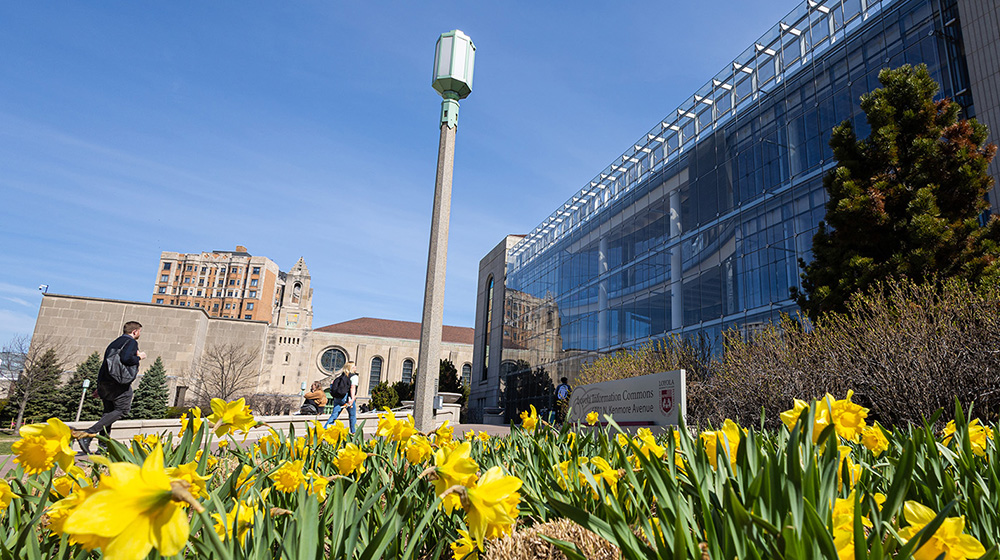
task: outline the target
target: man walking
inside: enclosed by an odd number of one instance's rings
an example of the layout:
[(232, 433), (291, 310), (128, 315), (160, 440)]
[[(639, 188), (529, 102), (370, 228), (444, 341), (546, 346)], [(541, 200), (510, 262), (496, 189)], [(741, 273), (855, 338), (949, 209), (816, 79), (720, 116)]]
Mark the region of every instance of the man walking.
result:
[[(90, 454), (90, 443), (94, 436), (101, 434), (110, 437), (112, 424), (130, 411), (133, 394), (131, 383), (136, 378), (141, 360), (146, 358), (146, 353), (138, 351), (138, 340), (141, 334), (142, 325), (135, 321), (128, 321), (123, 327), (123, 334), (108, 345), (97, 379), (97, 392), (102, 401), (104, 409), (101, 419), (85, 431), (90, 435), (78, 440), (83, 453)], [(116, 380), (111, 373), (109, 363), (116, 355), (125, 369), (125, 378)]]

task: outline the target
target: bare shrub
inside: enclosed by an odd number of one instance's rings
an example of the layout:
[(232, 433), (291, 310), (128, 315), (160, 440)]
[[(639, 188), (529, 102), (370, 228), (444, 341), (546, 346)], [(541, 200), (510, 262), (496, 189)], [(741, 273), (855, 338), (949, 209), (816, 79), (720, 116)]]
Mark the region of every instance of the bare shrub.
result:
[(974, 414), (987, 419), (995, 418), (1000, 404), (1000, 342), (996, 339), (1000, 320), (1000, 292), (995, 285), (976, 289), (959, 280), (920, 284), (902, 280), (881, 285), (868, 293), (855, 295), (848, 304), (848, 312), (827, 314), (811, 329), (788, 317), (746, 341), (731, 335), (727, 336), (725, 357), (713, 384), (720, 406), (727, 414), (744, 422), (758, 421), (763, 408), (765, 425), (773, 427), (779, 424), (778, 413), (791, 407), (793, 398), (816, 398), (827, 392), (839, 397), (853, 389), (854, 401), (871, 409), (869, 420), (877, 419), (888, 425), (919, 422), (941, 407), (949, 417), (956, 396), (965, 408), (975, 403)]
[(201, 404), (206, 407), (213, 397), (228, 401), (251, 394), (257, 387), (261, 364), (260, 348), (234, 343), (224, 343), (222, 344), (213, 344), (204, 351), (196, 367), (196, 383), (194, 391)]

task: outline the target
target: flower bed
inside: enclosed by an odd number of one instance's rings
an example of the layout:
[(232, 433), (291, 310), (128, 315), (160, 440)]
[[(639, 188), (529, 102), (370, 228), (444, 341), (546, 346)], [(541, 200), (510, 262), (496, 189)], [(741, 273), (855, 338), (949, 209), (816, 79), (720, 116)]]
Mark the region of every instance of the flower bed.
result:
[[(86, 558), (91, 550), (115, 560), (177, 555), (187, 558), (470, 558), (491, 553), (490, 543), (523, 527), (570, 521), (617, 546), (624, 558), (938, 558), (996, 558), (1000, 531), (998, 454), (991, 427), (965, 420), (961, 409), (941, 434), (926, 425), (890, 430), (866, 424), (867, 409), (829, 396), (813, 403), (798, 401), (781, 418), (786, 427), (774, 433), (726, 423), (717, 430), (692, 435), (683, 429), (654, 436), (648, 429), (625, 435), (610, 419), (588, 415), (588, 425), (553, 428), (527, 412), (509, 437), (492, 438), (483, 433), (454, 434), (448, 424), (429, 434), (418, 434), (411, 420), (383, 414), (372, 440), (350, 435), (339, 422), (325, 430), (316, 422), (303, 434), (275, 431), (245, 449), (236, 443), (257, 423), (243, 402), (213, 401), (213, 415), (181, 419), (181, 434), (139, 436), (128, 446), (109, 440), (106, 455), (81, 463), (73, 455), (70, 429), (57, 420), (24, 427), (14, 449), (17, 465), (0, 484), (0, 558)], [(573, 558), (583, 557), (574, 544), (537, 533)]]

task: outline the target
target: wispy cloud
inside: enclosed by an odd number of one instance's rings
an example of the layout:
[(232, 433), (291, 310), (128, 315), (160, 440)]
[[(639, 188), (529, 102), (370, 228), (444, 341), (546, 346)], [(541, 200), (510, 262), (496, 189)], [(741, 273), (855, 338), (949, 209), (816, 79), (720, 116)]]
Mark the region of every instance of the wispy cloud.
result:
[(35, 316), (5, 309), (0, 309), (0, 344), (10, 340), (17, 336), (27, 335), (31, 335), (34, 329)]

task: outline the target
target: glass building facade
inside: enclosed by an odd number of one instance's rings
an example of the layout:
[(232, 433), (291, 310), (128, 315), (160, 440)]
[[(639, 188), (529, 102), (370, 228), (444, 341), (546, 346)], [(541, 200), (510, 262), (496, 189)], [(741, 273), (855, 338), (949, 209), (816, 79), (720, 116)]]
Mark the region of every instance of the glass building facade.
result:
[[(943, 91), (962, 105), (966, 118), (977, 114), (969, 88), (956, 0), (806, 0), (636, 142), (506, 253), (501, 314), (480, 289), (477, 314), (477, 357), (492, 341), (500, 341), (500, 355), (474, 363), (473, 403), (477, 402), (477, 382), (543, 366), (553, 379), (576, 375), (582, 362), (602, 353), (671, 335), (704, 333), (711, 341), (727, 328), (749, 329), (797, 309), (788, 290), (800, 284), (798, 258), (809, 260), (813, 234), (824, 214), (823, 175), (835, 165), (828, 143), (834, 125), (851, 119), (860, 138), (870, 133), (858, 99), (880, 85), (876, 76), (882, 68), (925, 63)], [(485, 308), (502, 317), (502, 334), (483, 336), (497, 320), (482, 320)], [(494, 405), (499, 387), (490, 396), (480, 389), (478, 405)]]

